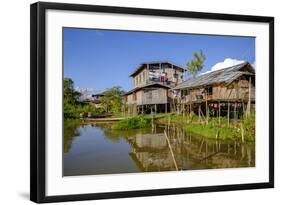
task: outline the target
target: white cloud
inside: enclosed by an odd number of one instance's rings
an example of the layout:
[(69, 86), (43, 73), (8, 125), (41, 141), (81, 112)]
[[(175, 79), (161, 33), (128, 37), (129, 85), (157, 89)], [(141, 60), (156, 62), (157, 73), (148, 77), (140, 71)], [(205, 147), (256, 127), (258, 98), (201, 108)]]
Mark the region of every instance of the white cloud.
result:
[(211, 71), (214, 71), (229, 67), (246, 62), (242, 60), (233, 59), (229, 58), (227, 58), (222, 62), (216, 63), (211, 69)]

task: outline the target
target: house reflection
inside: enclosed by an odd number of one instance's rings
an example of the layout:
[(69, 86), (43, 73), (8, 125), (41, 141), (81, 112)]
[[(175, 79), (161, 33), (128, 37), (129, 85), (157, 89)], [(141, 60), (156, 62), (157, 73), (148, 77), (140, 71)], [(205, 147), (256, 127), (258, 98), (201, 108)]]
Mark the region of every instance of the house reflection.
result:
[[(161, 133), (139, 134), (127, 138), (127, 140), (132, 147), (131, 157), (142, 171), (159, 171), (199, 169), (218, 168), (252, 167), (255, 166), (255, 161), (254, 157), (255, 153), (254, 147), (250, 144), (244, 144), (232, 141), (228, 142), (224, 142), (213, 140), (206, 140), (205, 138), (189, 135), (180, 128), (173, 127), (171, 128), (166, 128), (167, 134), (167, 138), (165, 135), (163, 129)], [(169, 140), (170, 147), (167, 145)]]

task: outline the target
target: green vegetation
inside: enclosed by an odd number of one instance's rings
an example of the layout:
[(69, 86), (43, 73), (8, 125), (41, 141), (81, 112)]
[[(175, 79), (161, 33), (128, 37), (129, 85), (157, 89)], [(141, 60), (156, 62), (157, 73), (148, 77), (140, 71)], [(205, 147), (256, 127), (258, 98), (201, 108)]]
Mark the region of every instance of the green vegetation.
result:
[(80, 134), (76, 128), (80, 123), (81, 123), (79, 119), (73, 120), (67, 119), (65, 120), (64, 121), (64, 153), (66, 153), (70, 150), (72, 143), (73, 139), (78, 136), (80, 135)]
[(201, 53), (194, 52), (193, 57), (193, 59), (191, 61), (187, 62), (186, 67), (187, 71), (193, 76), (191, 77), (195, 77), (197, 74), (197, 73), (201, 71), (204, 65), (204, 61), (206, 60), (206, 56), (203, 53), (201, 49), (200, 52)]
[(250, 114), (248, 117), (244, 117), (242, 122), (243, 130), (244, 128), (244, 133), (247, 138), (245, 139), (248, 139), (250, 141), (254, 141), (255, 139), (255, 113), (253, 112), (254, 113), (250, 113)]
[(102, 113), (111, 113), (116, 117), (120, 117), (122, 112), (122, 96), (125, 92), (120, 88), (122, 87), (113, 87), (104, 92), (104, 96), (101, 97), (101, 107), (97, 108), (93, 105), (89, 103), (83, 102), (79, 102), (78, 99), (81, 95), (81, 93), (77, 92), (74, 88), (74, 83), (72, 79), (70, 78), (64, 78), (64, 118), (66, 119), (73, 118), (77, 118), (81, 117), (80, 114), (83, 113), (86, 115), (89, 113), (93, 116), (98, 115)]
[(218, 117), (209, 118), (207, 125), (205, 121), (199, 119), (198, 115), (183, 115), (169, 114), (163, 115), (156, 121), (163, 124), (175, 124), (181, 127), (187, 131), (204, 137), (214, 139), (216, 138), (225, 140), (230, 139), (238, 139), (244, 141), (255, 141), (255, 116), (252, 112), (249, 117), (245, 117), (235, 122), (234, 121), (228, 124), (228, 121), (226, 117), (216, 118)]
[(85, 103), (79, 102), (78, 99), (80, 97), (81, 93), (77, 92), (74, 88), (74, 83), (72, 79), (70, 78), (64, 78), (64, 117), (65, 119), (72, 118), (78, 118), (80, 117), (80, 113), (87, 113), (89, 112), (93, 114), (98, 113), (98, 111), (95, 107)]
[(120, 88), (122, 87), (117, 86), (115, 87), (111, 87), (113, 88), (109, 89), (103, 93), (104, 95), (101, 99), (101, 103), (104, 111), (107, 112), (111, 112), (116, 114), (117, 116), (122, 110), (122, 97), (124, 93), (124, 91)]
[(227, 139), (239, 139), (240, 135), (241, 135), (238, 129), (231, 128), (225, 127), (220, 127), (214, 126), (210, 124), (206, 125), (207, 124), (190, 124), (192, 125), (188, 125), (184, 126), (184, 129), (189, 132), (208, 138), (216, 139), (215, 138), (226, 140)]
[(151, 126), (151, 119), (148, 118), (144, 116), (136, 116), (138, 117), (133, 117), (122, 120), (118, 122), (112, 126), (112, 129), (117, 130), (123, 130), (136, 129), (143, 128)]

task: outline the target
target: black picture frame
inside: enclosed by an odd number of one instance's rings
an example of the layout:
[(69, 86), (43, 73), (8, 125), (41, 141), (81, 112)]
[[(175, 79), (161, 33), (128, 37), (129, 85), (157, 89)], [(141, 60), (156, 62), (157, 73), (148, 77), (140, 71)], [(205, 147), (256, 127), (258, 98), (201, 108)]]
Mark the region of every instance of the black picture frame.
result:
[[(30, 77), (30, 138), (30, 199), (35, 202), (39, 203), (84, 200), (91, 200), (115, 198), (148, 196), (192, 193), (251, 189), (270, 188), (274, 188), (274, 18), (262, 16), (236, 15), (212, 13), (192, 12), (182, 11), (149, 9), (90, 5), (75, 4), (55, 3), (39, 2), (31, 5), (30, 10)], [(235, 184), (215, 186), (209, 186), (186, 188), (175, 188), (152, 190), (129, 191), (119, 192), (96, 193), (82, 194), (51, 196), (46, 196), (46, 192), (45, 187), (46, 183), (45, 148), (46, 133), (45, 124), (46, 109), (45, 76), (46, 71), (45, 64), (45, 59), (46, 11), (47, 9), (74, 11), (98, 12), (107, 13), (133, 14), (140, 15), (162, 16), (203, 19), (228, 20), (254, 22), (261, 22), (269, 24), (269, 99), (269, 152), (269, 181), (261, 183)]]

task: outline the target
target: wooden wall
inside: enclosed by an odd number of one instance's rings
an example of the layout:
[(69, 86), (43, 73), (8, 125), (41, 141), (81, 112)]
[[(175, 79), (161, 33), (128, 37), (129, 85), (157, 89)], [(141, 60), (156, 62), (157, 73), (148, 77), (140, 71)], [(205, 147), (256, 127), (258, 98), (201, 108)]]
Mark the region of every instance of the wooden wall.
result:
[[(134, 94), (127, 95), (127, 100), (126, 104), (135, 104), (139, 105), (156, 104), (166, 104), (167, 102), (167, 89), (163, 88), (145, 88), (147, 89), (143, 89), (139, 90)], [(134, 96), (135, 94), (135, 98), (134, 100)]]
[[(133, 83), (134, 87), (140, 87), (150, 83), (157, 82), (159, 81), (153, 81), (149, 79), (149, 71), (145, 68), (135, 76), (133, 78)], [(175, 69), (171, 68), (164, 68), (165, 72), (167, 72), (168, 81), (170, 81), (172, 82), (171, 86), (175, 86), (176, 80), (173, 75), (175, 73)], [(176, 70), (176, 72), (178, 75), (178, 79), (177, 84), (181, 83), (183, 80), (181, 76), (183, 76), (183, 72)], [(162, 67), (161, 69), (154, 70), (154, 72), (158, 73), (159, 76), (161, 76), (161, 74), (163, 71)]]
[[(244, 79), (240, 79), (242, 80), (235, 81), (229, 85), (224, 84), (214, 85), (212, 87), (212, 95), (208, 94), (208, 100), (225, 100), (229, 99), (231, 100), (240, 99), (248, 100), (249, 96), (249, 81)], [(186, 96), (184, 93), (188, 91), (180, 91), (183, 92), (180, 99), (182, 103), (199, 100), (196, 95), (200, 96), (200, 94), (203, 98), (203, 100), (206, 100), (206, 88), (199, 88), (190, 90)], [(255, 87), (252, 83), (251, 86), (251, 99), (255, 99)]]

